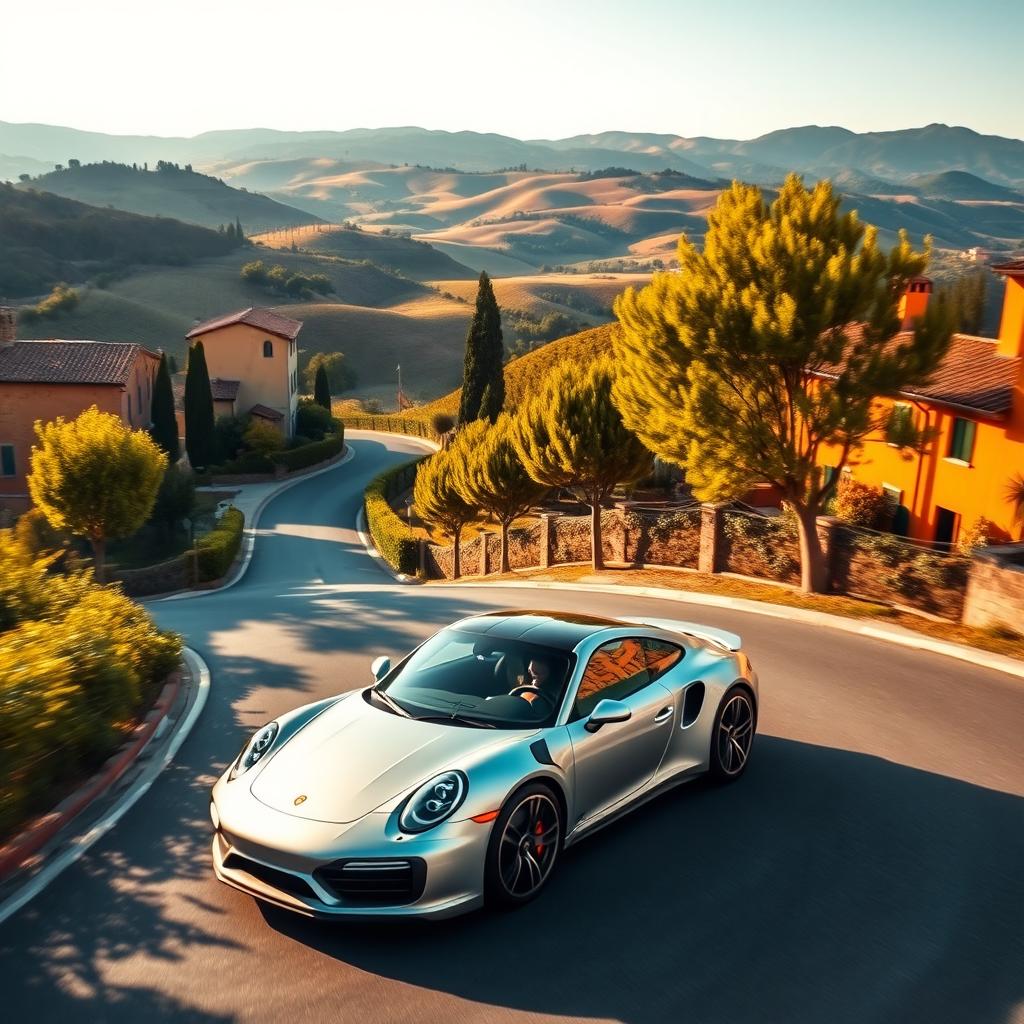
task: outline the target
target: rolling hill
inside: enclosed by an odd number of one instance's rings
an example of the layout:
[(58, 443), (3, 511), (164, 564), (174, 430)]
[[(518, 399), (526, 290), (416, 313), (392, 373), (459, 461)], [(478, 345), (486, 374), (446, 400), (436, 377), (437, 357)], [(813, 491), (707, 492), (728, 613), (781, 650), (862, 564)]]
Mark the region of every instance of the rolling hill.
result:
[(109, 207), (150, 216), (173, 218), (211, 228), (240, 221), (246, 234), (250, 235), (276, 228), (309, 223), (320, 219), (305, 211), (297, 210), (262, 195), (230, 187), (217, 178), (195, 172), (190, 167), (161, 162), (151, 171), (141, 167), (105, 161), (97, 163), (68, 166), (22, 182), (18, 187), (48, 192), (96, 206)]
[(429, 280), (441, 278), (476, 279), (477, 273), (426, 243), (390, 233), (386, 234), (350, 228), (335, 224), (314, 224), (252, 236), (254, 242), (275, 249), (290, 249), (294, 247), (312, 252), (338, 256), (353, 261), (369, 261), (381, 267), (393, 270), (415, 280)]
[[(556, 341), (511, 361), (505, 366), (506, 409), (513, 410), (527, 398), (537, 393), (545, 378), (554, 366), (564, 361), (570, 361), (582, 367), (600, 356), (611, 353), (613, 333), (617, 328), (617, 324), (605, 324)], [(416, 414), (427, 419), (436, 413), (458, 414), (462, 388), (457, 388), (447, 394), (417, 409)]]
[(236, 248), (239, 243), (223, 234), (170, 219), (145, 217), (136, 214), (99, 208), (47, 193), (0, 183), (0, 294), (15, 297), (37, 295), (48, 290), (59, 281), (77, 282), (107, 270), (133, 265), (184, 264), (203, 257), (224, 254)]

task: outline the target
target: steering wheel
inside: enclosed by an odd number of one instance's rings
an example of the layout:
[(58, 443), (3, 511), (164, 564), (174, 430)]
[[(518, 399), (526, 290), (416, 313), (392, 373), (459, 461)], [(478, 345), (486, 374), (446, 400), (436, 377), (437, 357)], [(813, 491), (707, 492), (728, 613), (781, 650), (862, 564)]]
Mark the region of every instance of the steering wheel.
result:
[[(518, 686), (509, 691), (508, 696), (518, 696), (523, 697), (525, 693), (529, 693), (544, 700), (553, 708), (554, 701), (543, 691), (531, 686)], [(531, 700), (527, 703), (533, 703)]]

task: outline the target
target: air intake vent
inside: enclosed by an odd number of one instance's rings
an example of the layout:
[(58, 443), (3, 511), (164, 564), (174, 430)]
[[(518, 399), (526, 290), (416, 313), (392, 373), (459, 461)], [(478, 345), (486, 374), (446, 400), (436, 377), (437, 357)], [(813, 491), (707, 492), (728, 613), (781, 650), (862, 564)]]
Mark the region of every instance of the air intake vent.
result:
[(705, 686), (702, 682), (698, 681), (691, 684), (685, 691), (681, 727), (686, 728), (692, 725), (700, 714), (705, 695)]
[(311, 887), (301, 878), (288, 872), (271, 867), (252, 860), (232, 851), (224, 861), (224, 869), (242, 871), (276, 889), (304, 898), (318, 899)]
[(426, 878), (426, 865), (422, 859), (412, 858), (407, 860), (375, 859), (361, 859), (339, 860), (318, 869), (315, 873), (316, 880), (338, 898), (349, 902), (368, 903), (384, 905), (402, 905), (414, 902), (423, 894)]

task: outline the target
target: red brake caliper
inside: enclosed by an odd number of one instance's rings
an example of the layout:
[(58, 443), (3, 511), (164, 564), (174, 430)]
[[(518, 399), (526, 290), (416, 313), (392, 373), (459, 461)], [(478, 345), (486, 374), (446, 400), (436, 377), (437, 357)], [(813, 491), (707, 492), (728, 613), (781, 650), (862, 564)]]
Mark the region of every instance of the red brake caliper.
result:
[[(534, 831), (535, 836), (540, 836), (543, 831), (543, 825), (541, 821), (538, 821)], [(544, 847), (542, 843), (536, 843), (536, 851), (538, 856), (542, 855)]]

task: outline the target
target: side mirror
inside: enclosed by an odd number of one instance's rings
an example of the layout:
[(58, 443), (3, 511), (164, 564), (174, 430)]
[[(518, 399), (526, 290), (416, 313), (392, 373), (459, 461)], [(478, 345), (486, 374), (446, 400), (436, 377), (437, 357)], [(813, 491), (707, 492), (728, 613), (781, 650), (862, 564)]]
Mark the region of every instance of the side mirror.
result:
[(589, 733), (597, 732), (603, 725), (626, 721), (631, 718), (631, 709), (622, 702), (611, 699), (602, 699), (592, 711), (585, 724), (585, 728)]
[(371, 663), (371, 670), (374, 680), (378, 682), (386, 676), (390, 670), (391, 666), (390, 658), (383, 656), (379, 656)]

